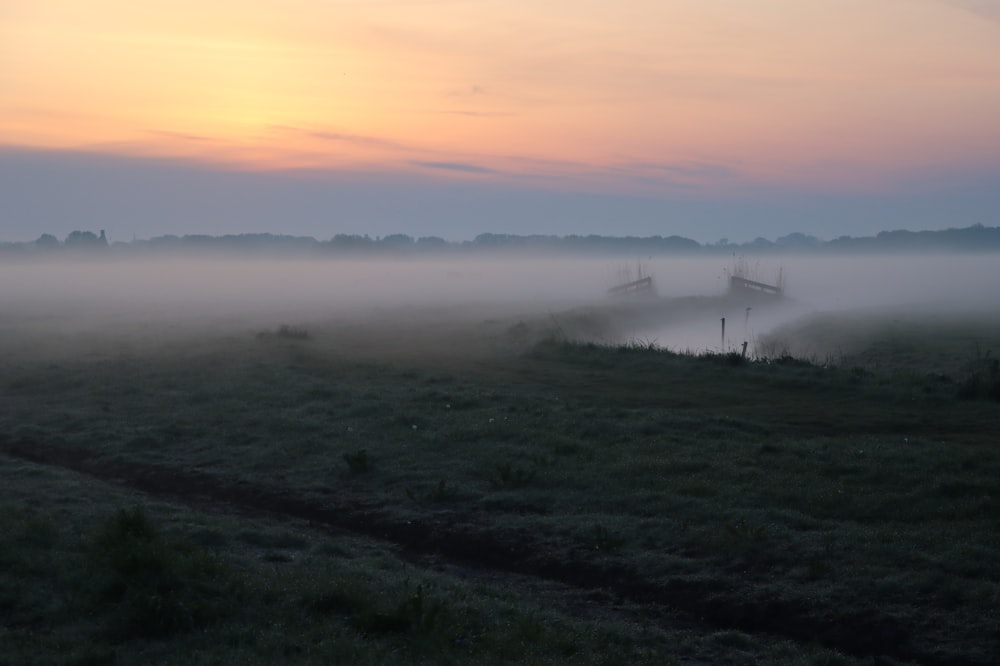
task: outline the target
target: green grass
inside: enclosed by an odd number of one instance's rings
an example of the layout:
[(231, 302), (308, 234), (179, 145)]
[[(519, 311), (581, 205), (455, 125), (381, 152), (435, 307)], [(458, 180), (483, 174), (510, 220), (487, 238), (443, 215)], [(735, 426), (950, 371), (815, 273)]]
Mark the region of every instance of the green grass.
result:
[[(730, 355), (682, 355), (644, 344), (610, 346), (545, 339), (534, 345), (500, 346), (507, 324), (490, 326), (477, 353), (345, 354), (346, 341), (318, 322), (306, 337), (228, 333), (138, 350), (4, 358), (0, 386), (0, 610), (0, 663), (57, 663), (205, 662), (242, 663), (788, 663), (990, 663), (1000, 644), (996, 631), (1000, 602), (1000, 454), (994, 442), (1000, 404), (991, 398), (989, 350), (980, 347), (980, 386), (968, 390), (970, 366), (935, 360), (925, 335), (919, 362), (818, 364), (785, 358), (746, 360)], [(945, 357), (962, 346), (951, 323)], [(865, 352), (873, 360), (881, 343), (875, 334)]]

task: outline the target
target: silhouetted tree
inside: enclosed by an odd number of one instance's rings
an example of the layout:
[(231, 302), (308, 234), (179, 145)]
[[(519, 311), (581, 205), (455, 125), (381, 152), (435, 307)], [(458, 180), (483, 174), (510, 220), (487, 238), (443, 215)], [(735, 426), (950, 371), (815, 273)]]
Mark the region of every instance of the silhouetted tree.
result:
[(414, 240), (411, 236), (404, 234), (391, 234), (382, 238), (380, 242), (383, 246), (388, 247), (408, 248), (414, 244)]
[(35, 242), (36, 246), (41, 249), (53, 249), (59, 247), (60, 243), (54, 235), (43, 233)]
[(107, 241), (104, 230), (101, 230), (99, 236), (90, 231), (73, 230), (67, 237), (64, 242), (66, 247), (93, 249), (108, 247)]
[(448, 246), (448, 242), (442, 238), (435, 236), (419, 237), (416, 242), (417, 246), (423, 249), (442, 249)]

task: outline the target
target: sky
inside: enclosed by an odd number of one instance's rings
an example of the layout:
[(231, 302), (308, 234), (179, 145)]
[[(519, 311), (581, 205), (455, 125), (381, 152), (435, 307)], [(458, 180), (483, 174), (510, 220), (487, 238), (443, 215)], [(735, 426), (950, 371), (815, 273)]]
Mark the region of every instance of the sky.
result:
[(170, 234), (268, 232), (329, 238), (338, 233), (434, 235), (461, 241), (482, 233), (682, 235), (704, 242), (773, 238), (796, 231), (826, 239), (902, 228), (931, 229), (1000, 223), (1000, 0), (522, 0), (2, 0), (0, 12), (0, 240), (17, 241), (79, 229), (105, 229), (114, 241)]

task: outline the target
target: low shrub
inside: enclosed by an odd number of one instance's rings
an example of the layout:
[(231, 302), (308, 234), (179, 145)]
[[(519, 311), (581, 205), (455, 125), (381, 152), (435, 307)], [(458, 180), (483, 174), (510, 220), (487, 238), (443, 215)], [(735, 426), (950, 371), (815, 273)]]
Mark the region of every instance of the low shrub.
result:
[(351, 473), (356, 475), (366, 473), (373, 469), (373, 461), (364, 448), (357, 451), (344, 453), (342, 457)]
[(94, 539), (90, 555), (89, 578), (93, 586), (93, 598), (99, 609), (106, 611), (110, 620), (109, 633), (117, 639), (144, 638), (160, 638), (203, 626), (221, 617), (227, 592), (223, 567), (217, 559), (190, 544), (168, 541), (158, 534), (140, 506), (129, 510), (121, 510), (101, 527)]
[(497, 465), (494, 476), (490, 479), (491, 487), (496, 490), (520, 488), (530, 484), (535, 477), (535, 471), (513, 466), (509, 462)]

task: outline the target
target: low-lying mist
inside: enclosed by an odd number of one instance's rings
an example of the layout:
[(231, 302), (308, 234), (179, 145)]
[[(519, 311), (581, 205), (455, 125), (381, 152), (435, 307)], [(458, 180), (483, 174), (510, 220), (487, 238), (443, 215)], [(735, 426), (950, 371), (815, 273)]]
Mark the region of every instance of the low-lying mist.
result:
[[(423, 260), (308, 260), (222, 259), (119, 261), (38, 261), (0, 264), (0, 343), (5, 354), (35, 351), (75, 353), (91, 345), (133, 348), (205, 330), (242, 335), (290, 325), (309, 331), (354, 330), (357, 348), (403, 351), (412, 343), (414, 353), (435, 348), (438, 355), (458, 351), (455, 340), (476, 335), (486, 321), (490, 335), (533, 319), (569, 336), (609, 343), (643, 341), (680, 351), (738, 350), (745, 340), (758, 356), (786, 352), (824, 353), (813, 342), (799, 350), (788, 325), (810, 315), (835, 312), (899, 313), (943, 317), (1000, 311), (1000, 262), (992, 255), (931, 256), (769, 257), (765, 259), (656, 257), (638, 260), (545, 258), (515, 260), (490, 257)], [(741, 264), (745, 276), (767, 284), (784, 283), (785, 297), (780, 300), (727, 294), (729, 275)], [(629, 275), (652, 276), (657, 295), (610, 298), (606, 292)], [(780, 328), (786, 334), (783, 343), (769, 335)]]

